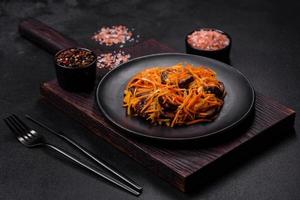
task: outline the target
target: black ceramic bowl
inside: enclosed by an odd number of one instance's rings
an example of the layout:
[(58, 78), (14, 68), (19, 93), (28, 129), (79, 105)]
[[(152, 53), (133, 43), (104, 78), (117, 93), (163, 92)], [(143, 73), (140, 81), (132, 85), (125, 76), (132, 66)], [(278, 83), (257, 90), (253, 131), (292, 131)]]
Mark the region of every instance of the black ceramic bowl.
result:
[[(186, 53), (191, 54), (207, 57), (219, 60), (226, 63), (230, 64), (230, 51), (232, 43), (232, 40), (230, 36), (226, 33), (220, 30), (212, 28), (201, 28), (192, 31), (186, 35), (185, 39)], [(226, 36), (229, 40), (229, 44), (223, 48), (215, 50), (207, 50), (193, 47), (188, 41), (188, 36), (195, 32), (195, 31), (199, 31), (202, 30), (210, 30), (218, 32)]]
[[(79, 48), (75, 47), (77, 48), (70, 48), (64, 49), (60, 51), (55, 54), (54, 59), (55, 66), (57, 78), (59, 85), (64, 89), (68, 91), (75, 92), (89, 92), (93, 90), (95, 84), (96, 74), (96, 62), (97, 58), (95, 54), (91, 50), (84, 48)], [(68, 67), (58, 63), (57, 58), (62, 52), (70, 50), (71, 49), (77, 49), (86, 51), (91, 52), (94, 56), (94, 60), (90, 63), (89, 64), (82, 67)]]

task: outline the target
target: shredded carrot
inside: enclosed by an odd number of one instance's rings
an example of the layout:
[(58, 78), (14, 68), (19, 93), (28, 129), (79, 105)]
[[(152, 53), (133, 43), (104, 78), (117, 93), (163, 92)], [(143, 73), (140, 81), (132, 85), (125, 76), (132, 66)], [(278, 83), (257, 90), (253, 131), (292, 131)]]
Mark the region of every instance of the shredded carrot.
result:
[[(140, 116), (149, 120), (154, 124), (165, 125), (173, 127), (177, 125), (187, 125), (199, 123), (209, 122), (216, 118), (216, 116), (220, 110), (224, 102), (224, 95), (221, 97), (207, 90), (208, 87), (220, 87), (220, 82), (217, 78), (216, 74), (213, 70), (203, 66), (198, 66), (196, 67), (190, 64), (178, 64), (168, 67), (155, 67), (146, 69), (136, 74), (128, 83), (125, 89), (124, 94), (123, 104), (126, 109), (127, 116)], [(183, 80), (189, 80), (190, 81), (183, 86)], [(174, 108), (168, 111), (168, 106)]]

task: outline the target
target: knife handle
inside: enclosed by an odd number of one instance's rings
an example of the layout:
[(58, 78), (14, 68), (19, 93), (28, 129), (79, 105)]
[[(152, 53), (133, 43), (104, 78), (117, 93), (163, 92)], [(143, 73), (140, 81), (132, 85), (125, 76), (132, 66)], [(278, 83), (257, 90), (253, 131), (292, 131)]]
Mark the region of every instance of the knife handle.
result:
[(31, 18), (30, 18), (20, 22), (19, 27), (19, 31), (22, 36), (38, 45), (39, 46), (48, 51), (49, 53), (54, 54), (60, 50), (67, 48), (74, 47), (79, 47), (78, 43), (74, 40), (66, 36), (38, 20)]

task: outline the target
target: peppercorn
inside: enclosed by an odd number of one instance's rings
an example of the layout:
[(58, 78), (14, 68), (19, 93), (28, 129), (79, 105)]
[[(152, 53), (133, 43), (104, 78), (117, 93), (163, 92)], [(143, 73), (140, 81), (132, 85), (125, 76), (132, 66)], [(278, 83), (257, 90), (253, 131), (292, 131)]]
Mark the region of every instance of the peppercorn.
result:
[(72, 48), (64, 51), (57, 55), (56, 60), (57, 64), (58, 64), (65, 67), (78, 68), (82, 68), (87, 66), (91, 64), (96, 59), (94, 55), (91, 51), (84, 49)]

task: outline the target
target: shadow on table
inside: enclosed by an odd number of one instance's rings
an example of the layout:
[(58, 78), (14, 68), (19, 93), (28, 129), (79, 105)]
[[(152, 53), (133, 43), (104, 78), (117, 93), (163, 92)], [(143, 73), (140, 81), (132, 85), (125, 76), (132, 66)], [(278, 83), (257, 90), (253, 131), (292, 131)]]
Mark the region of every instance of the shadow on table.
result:
[(195, 178), (195, 180), (201, 180), (201, 182), (197, 181), (191, 181), (191, 186), (192, 190), (187, 192), (186, 196), (197, 196), (202, 194), (212, 186), (219, 182), (221, 182), (238, 170), (242, 169), (245, 165), (249, 164), (259, 157), (271, 151), (278, 146), (283, 144), (288, 141), (290, 141), (296, 137), (296, 133), (294, 128), (290, 128), (283, 131), (281, 130), (272, 129), (272, 138), (268, 133), (268, 131), (249, 142), (243, 145), (236, 150), (229, 154), (221, 158), (209, 166), (205, 167), (199, 172)]

